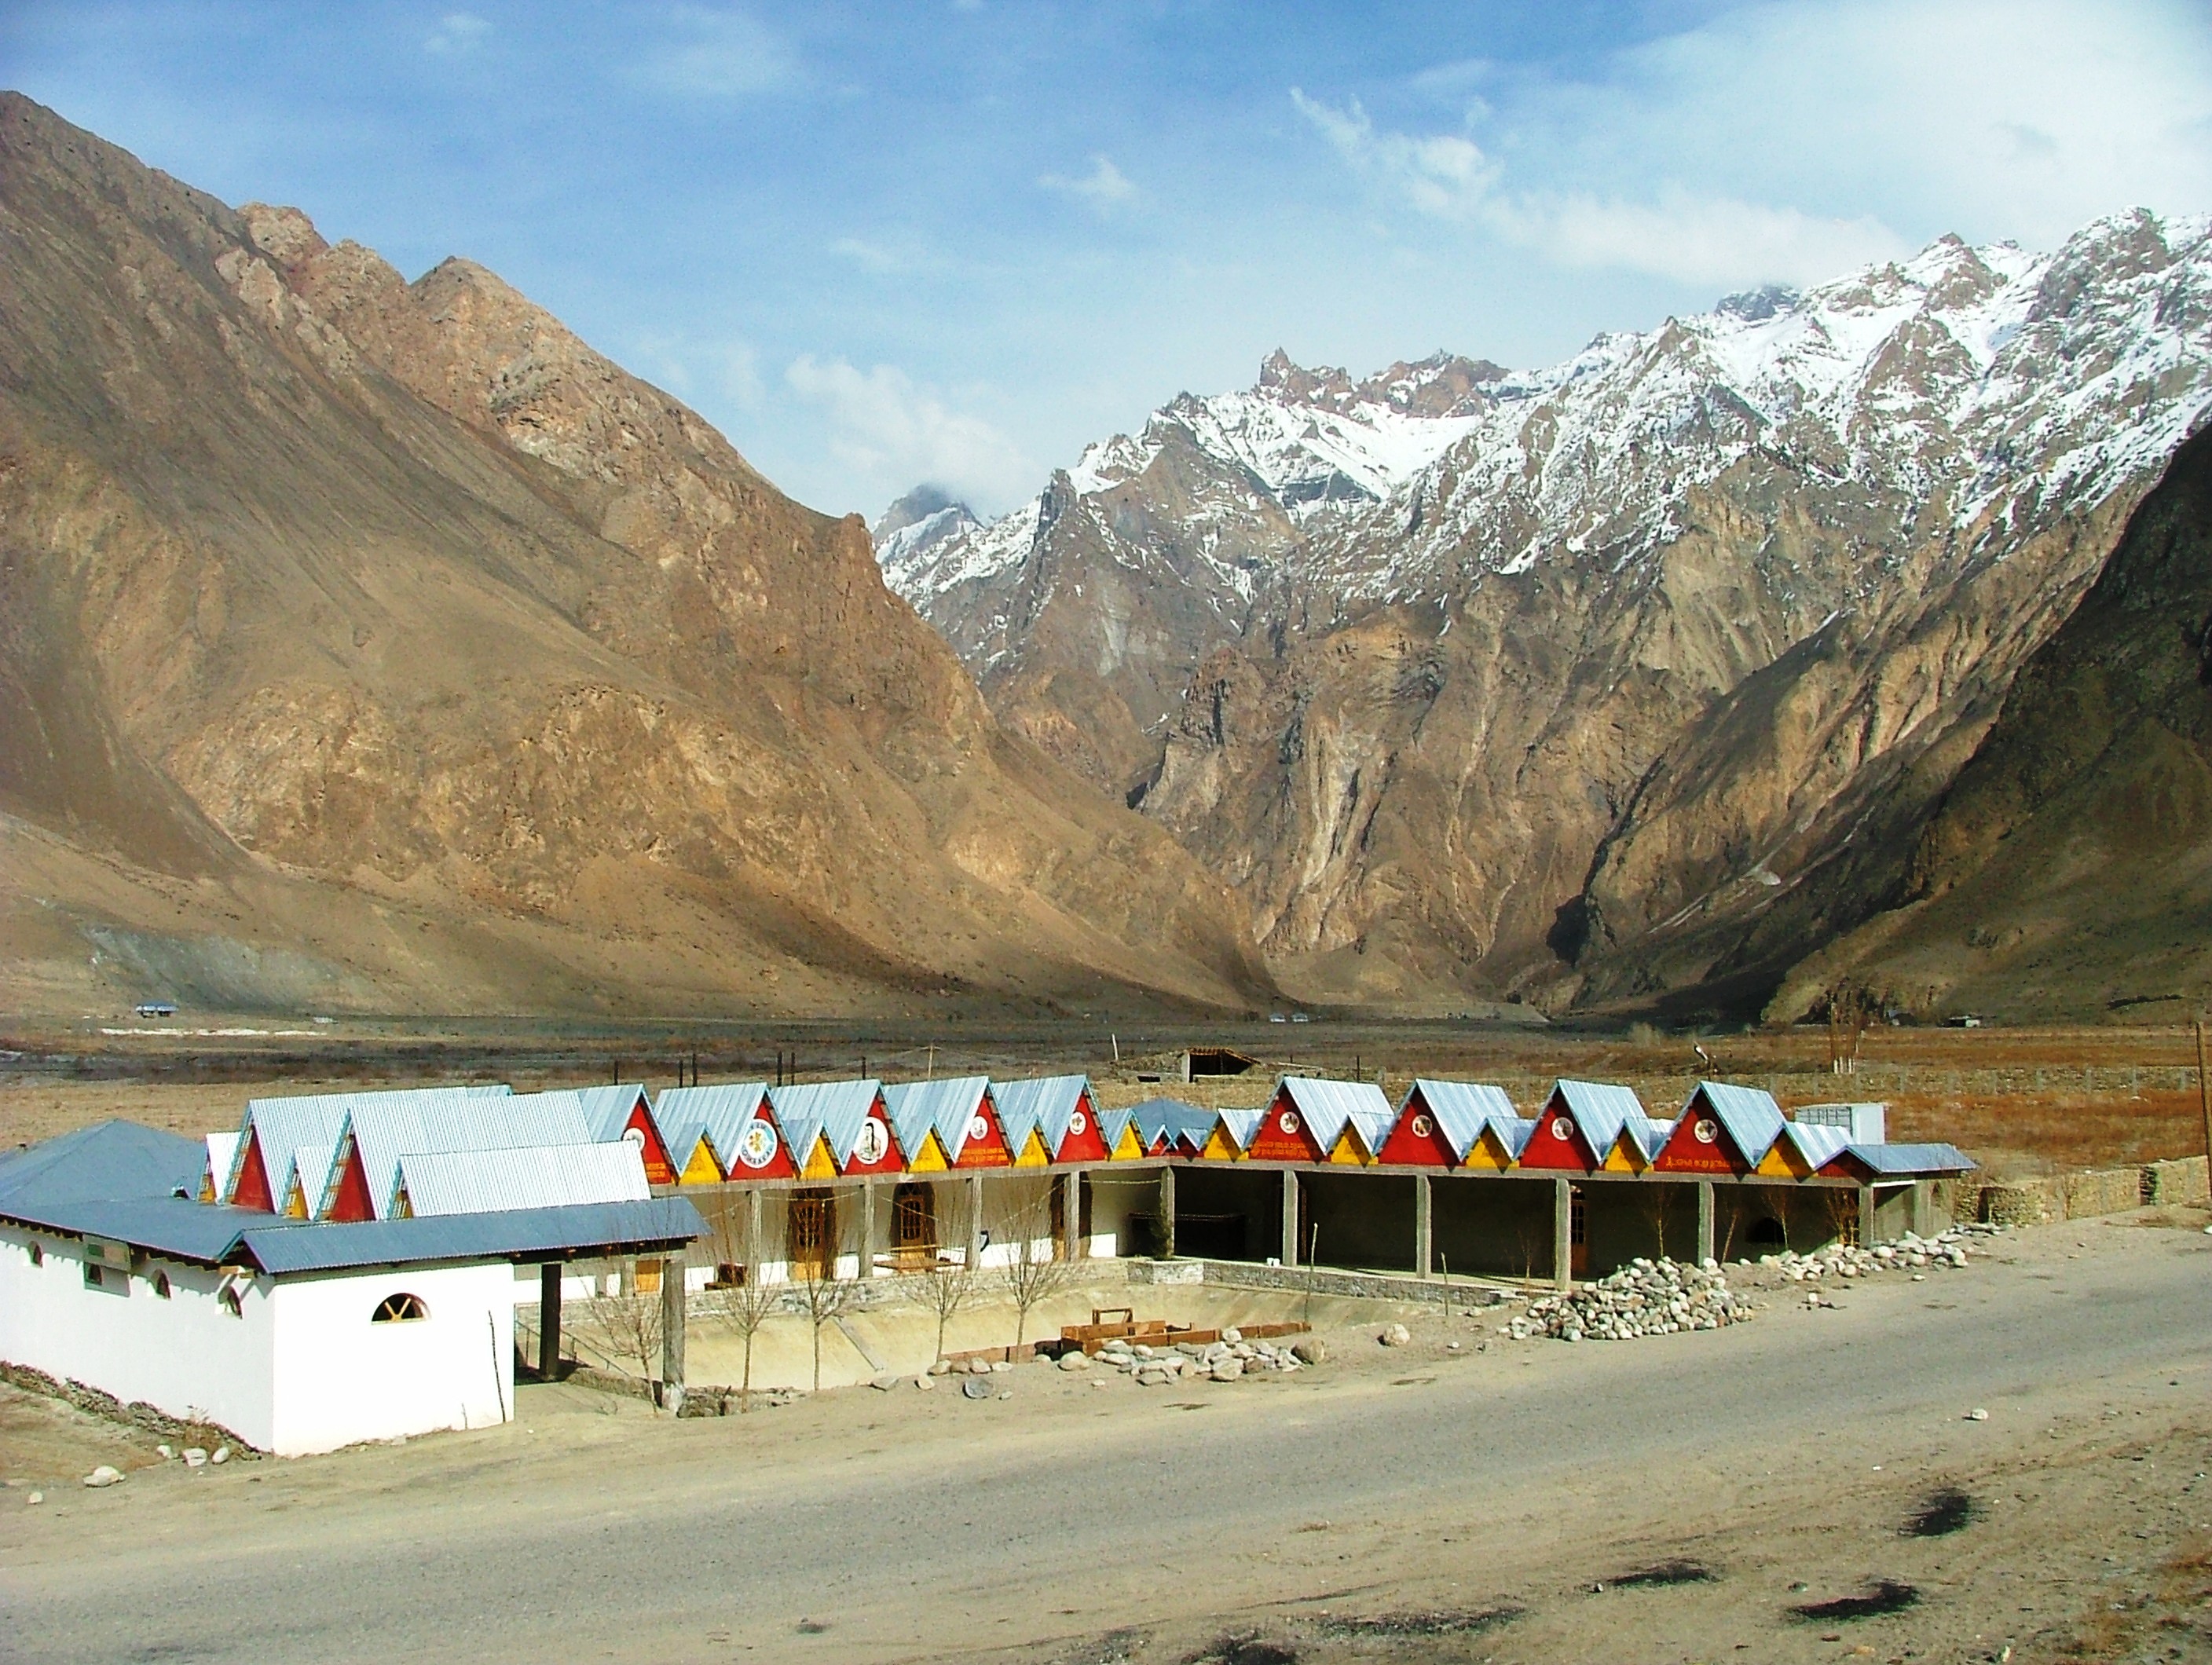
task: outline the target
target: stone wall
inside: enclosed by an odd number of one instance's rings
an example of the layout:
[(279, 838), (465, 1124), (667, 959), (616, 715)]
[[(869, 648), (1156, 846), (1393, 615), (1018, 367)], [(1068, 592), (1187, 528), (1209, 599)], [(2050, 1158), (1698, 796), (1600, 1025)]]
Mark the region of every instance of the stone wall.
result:
[(1960, 1197), (1980, 1220), (1996, 1224), (2022, 1224), (2111, 1214), (2148, 1205), (2203, 1204), (2208, 1199), (2207, 1159), (2197, 1157), (2147, 1164), (1984, 1185)]

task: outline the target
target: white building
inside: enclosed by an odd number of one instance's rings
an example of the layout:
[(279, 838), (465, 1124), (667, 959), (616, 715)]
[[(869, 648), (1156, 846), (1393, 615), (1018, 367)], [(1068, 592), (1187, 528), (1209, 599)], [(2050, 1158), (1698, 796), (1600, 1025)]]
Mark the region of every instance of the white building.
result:
[(690, 1202), (673, 1199), (559, 1205), (347, 1224), (319, 1224), (193, 1200), (208, 1162), (204, 1143), (115, 1121), (0, 1158), (0, 1358), (185, 1419), (210, 1422), (258, 1449), (297, 1455), (368, 1440), (507, 1421), (513, 1408), (514, 1267), (622, 1255), (678, 1254), (705, 1229)]

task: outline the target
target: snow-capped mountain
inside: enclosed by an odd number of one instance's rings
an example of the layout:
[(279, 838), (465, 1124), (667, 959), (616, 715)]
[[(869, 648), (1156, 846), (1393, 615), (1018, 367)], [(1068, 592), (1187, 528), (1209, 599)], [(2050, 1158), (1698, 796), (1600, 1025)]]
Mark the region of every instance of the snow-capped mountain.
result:
[(2001, 701), (2014, 671), (2064, 618), (2168, 459), (2212, 410), (2212, 222), (2130, 211), (2092, 223), (2048, 255), (1952, 239), (1805, 291), (1759, 290), (1647, 331), (1605, 334), (1559, 365), (1519, 372), (1442, 355), (1362, 380), (1272, 358), (1251, 391), (1171, 401), (1136, 434), (1097, 443), (1015, 515), (945, 538), (886, 574), (952, 641), (1010, 724), (1139, 805), (1240, 888), (1279, 973), (1312, 994), (1518, 989), (1554, 1001), (1734, 977), (1746, 988), (1893, 892), (1917, 822)]

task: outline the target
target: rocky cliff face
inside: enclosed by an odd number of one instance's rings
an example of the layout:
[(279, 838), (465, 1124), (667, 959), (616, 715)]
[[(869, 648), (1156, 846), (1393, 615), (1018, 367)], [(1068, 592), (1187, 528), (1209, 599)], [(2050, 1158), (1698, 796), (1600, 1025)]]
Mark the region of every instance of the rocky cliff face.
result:
[(997, 1001), (1146, 996), (1235, 1002), (1261, 981), (1218, 888), (1165, 836), (1073, 780), (1000, 727), (945, 646), (883, 583), (863, 526), (814, 514), (781, 495), (694, 412), (621, 370), (485, 270), (453, 259), (411, 283), (358, 245), (329, 246), (295, 210), (224, 207), (11, 94), (0, 115), (0, 809), (14, 849), (4, 900), (17, 986), (74, 1002), (87, 933), (107, 933), (109, 975), (126, 983), (157, 963), (252, 999), (253, 956), (281, 957), (326, 1000), (407, 1009), (819, 1010), (958, 988)]
[[(893, 576), (979, 671), (993, 704), (1032, 732), (1057, 724), (1059, 755), (1120, 789), (1235, 884), (1279, 973), (1310, 999), (1387, 997), (1442, 1005), (1505, 991), (1553, 1006), (1680, 999), (1686, 1009), (1756, 1007), (1807, 949), (1899, 898), (1916, 829), (1990, 722), (2013, 677), (2094, 579), (2129, 512), (2212, 403), (2212, 239), (2206, 224), (2130, 213), (2089, 226), (2052, 256), (1941, 240), (1918, 256), (1802, 294), (1765, 290), (1647, 333), (1604, 336), (1566, 363), (1528, 374), (1470, 367), (1458, 392), (1376, 416), (1376, 431), (1425, 435), (1351, 493), (1283, 489), (1318, 471), (1257, 467), (1265, 447), (1212, 441), (1206, 410), (1258, 410), (1316, 457), (1344, 419), (1311, 391), (1349, 383), (1273, 365), (1254, 393), (1170, 405), (1134, 441), (1097, 447), (1024, 513), (969, 537), (959, 560)], [(1170, 459), (1203, 456), (1221, 485), (1200, 503)], [(1054, 699), (1056, 682), (1104, 683)]]

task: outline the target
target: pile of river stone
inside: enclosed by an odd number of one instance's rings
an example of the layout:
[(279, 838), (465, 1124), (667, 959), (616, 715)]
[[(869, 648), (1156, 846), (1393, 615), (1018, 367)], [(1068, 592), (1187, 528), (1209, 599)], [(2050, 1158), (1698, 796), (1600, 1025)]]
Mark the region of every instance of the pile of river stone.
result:
[(1293, 1372), (1313, 1360), (1300, 1356), (1316, 1351), (1314, 1344), (1302, 1341), (1281, 1346), (1267, 1340), (1245, 1341), (1234, 1328), (1223, 1331), (1220, 1340), (1205, 1344), (1185, 1342), (1158, 1346), (1117, 1338), (1103, 1343), (1094, 1362), (1130, 1375), (1139, 1386), (1153, 1387), (1204, 1378), (1219, 1382), (1235, 1381), (1245, 1375), (1266, 1371)]
[(1987, 1233), (1956, 1226), (1925, 1240), (1910, 1232), (1894, 1243), (1882, 1243), (1864, 1249), (1841, 1243), (1802, 1255), (1789, 1252), (1760, 1256), (1759, 1265), (1778, 1271), (1784, 1278), (1797, 1282), (1831, 1278), (1850, 1279), (1889, 1271), (1918, 1272), (1929, 1267), (1964, 1268), (1968, 1263), (1968, 1237)]
[(1711, 1330), (1748, 1319), (1751, 1309), (1732, 1293), (1717, 1263), (1709, 1261), (1700, 1267), (1664, 1260), (1638, 1259), (1603, 1279), (1565, 1294), (1536, 1299), (1499, 1331), (1516, 1340), (1540, 1339), (1620, 1340), (1693, 1330)]

